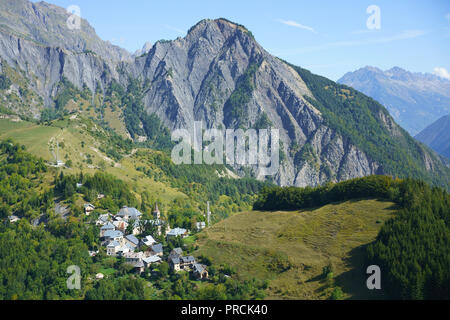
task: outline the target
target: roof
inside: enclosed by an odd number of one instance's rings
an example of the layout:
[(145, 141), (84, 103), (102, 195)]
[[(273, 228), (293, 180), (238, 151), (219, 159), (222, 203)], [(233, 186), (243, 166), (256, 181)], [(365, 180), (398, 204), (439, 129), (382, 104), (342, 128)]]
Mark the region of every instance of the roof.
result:
[(121, 237), (123, 236), (123, 233), (121, 231), (117, 230), (109, 230), (104, 233), (104, 237), (108, 238), (112, 238)]
[(133, 235), (127, 235), (125, 238), (132, 243), (136, 245), (140, 244), (139, 243), (139, 240)]
[(196, 263), (195, 265), (194, 263), (193, 269), (194, 267), (194, 272), (202, 273), (202, 272), (206, 270), (204, 265), (203, 265)]
[(150, 243), (150, 245), (154, 244), (156, 242), (154, 238), (150, 235), (146, 236), (146, 237), (142, 239), (142, 242), (146, 244), (149, 243)]
[(186, 229), (180, 228), (175, 228), (171, 230), (166, 234), (169, 236), (177, 236), (184, 235), (187, 231)]
[(141, 268), (145, 267), (145, 266), (142, 260), (140, 260), (138, 261), (134, 264), (135, 269), (136, 268)]
[(114, 248), (120, 246), (119, 242), (115, 241), (111, 241), (107, 246), (107, 247)]
[(161, 258), (159, 256), (155, 255), (145, 258), (142, 259), (144, 262), (148, 264), (149, 263), (153, 263), (161, 261)]
[(133, 251), (136, 249), (129, 243), (125, 243), (125, 245), (124, 246), (130, 250)]
[(105, 222), (108, 221), (109, 218), (109, 214), (103, 214), (99, 216), (98, 220)]
[(195, 262), (195, 258), (192, 256), (188, 256), (186, 257), (181, 257), (181, 259), (183, 262), (184, 263), (193, 263)]
[[(117, 250), (118, 252), (122, 252), (123, 254), (128, 252), (130, 251), (130, 248), (126, 245), (124, 246), (120, 246)], [(134, 250), (133, 247), (131, 250)]]
[(162, 244), (154, 244), (152, 247), (152, 251), (158, 253), (159, 253), (163, 252), (163, 248)]
[(114, 230), (115, 228), (115, 227), (112, 223), (108, 222), (108, 223), (101, 227), (101, 230), (111, 230), (109, 229)]
[(180, 258), (176, 257), (172, 257), (174, 258), (171, 258), (172, 263), (175, 264), (180, 264)]
[(133, 259), (142, 259), (144, 254), (143, 253), (143, 252), (128, 252), (124, 254), (125, 259), (126, 258)]
[(91, 207), (95, 209), (95, 206), (90, 203), (86, 203), (85, 205), (84, 203), (84, 208)]
[(117, 215), (120, 216), (128, 216), (133, 218), (137, 218), (143, 214), (140, 211), (135, 208), (131, 208), (124, 206), (118, 213)]
[(120, 229), (123, 229), (121, 228), (125, 229), (128, 225), (128, 223), (124, 221), (115, 221), (114, 220), (113, 225), (116, 227)]

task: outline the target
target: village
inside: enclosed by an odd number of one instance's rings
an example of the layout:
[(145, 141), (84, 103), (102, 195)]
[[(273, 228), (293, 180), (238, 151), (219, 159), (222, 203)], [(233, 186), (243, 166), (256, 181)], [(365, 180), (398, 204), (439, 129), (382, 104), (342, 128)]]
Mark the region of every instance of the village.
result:
[[(155, 233), (159, 236), (163, 235), (168, 241), (177, 238), (183, 239), (189, 236), (189, 231), (183, 228), (175, 228), (171, 229), (161, 218), (161, 214), (157, 204), (155, 204), (152, 220), (143, 220), (141, 212), (135, 208), (125, 206), (120, 209), (117, 214), (106, 213), (99, 216), (95, 223), (100, 227), (100, 231), (99, 235), (102, 247), (106, 248), (106, 255), (113, 257), (122, 257), (126, 263), (132, 266), (134, 272), (141, 274), (153, 265), (157, 265), (164, 261), (168, 263), (171, 269), (175, 272), (185, 271), (191, 273), (196, 280), (208, 280), (208, 275), (207, 266), (197, 262), (193, 256), (183, 254), (183, 249), (178, 247), (169, 252), (165, 252), (162, 244), (157, 242), (154, 238), (155, 234), (144, 234), (145, 230), (144, 226), (151, 225)], [(95, 206), (87, 202), (84, 206), (85, 215), (89, 216), (95, 210)], [(206, 222), (196, 222), (197, 231), (203, 230), (206, 226)], [(207, 213), (208, 221), (211, 214), (208, 202)], [(104, 275), (100, 273), (96, 275), (96, 279), (103, 279)], [(94, 257), (99, 251), (90, 251), (89, 254)]]

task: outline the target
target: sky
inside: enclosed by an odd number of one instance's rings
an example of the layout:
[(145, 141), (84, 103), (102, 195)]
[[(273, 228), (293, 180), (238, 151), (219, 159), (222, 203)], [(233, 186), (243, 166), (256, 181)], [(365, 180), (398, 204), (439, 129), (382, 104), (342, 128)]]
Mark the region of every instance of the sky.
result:
[(270, 53), (283, 59), (336, 81), (346, 73), (370, 65), (385, 70), (398, 66), (410, 71), (433, 73), (450, 78), (450, 0), (398, 0), (392, 1), (339, 0), (307, 0), (278, 1), (260, 0), (191, 0), (187, 1), (161, 0), (46, 0), (65, 8), (76, 4), (80, 9), (81, 17), (89, 21), (100, 37), (133, 52), (141, 48), (145, 42), (153, 43), (161, 39), (172, 39), (185, 36), (188, 29), (202, 19), (223, 17), (243, 25), (252, 32), (258, 42)]

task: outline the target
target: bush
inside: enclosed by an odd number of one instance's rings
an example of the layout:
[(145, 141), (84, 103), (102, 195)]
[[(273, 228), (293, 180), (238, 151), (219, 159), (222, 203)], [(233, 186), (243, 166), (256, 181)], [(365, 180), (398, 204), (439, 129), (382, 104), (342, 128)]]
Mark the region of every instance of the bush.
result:
[(0, 90), (4, 90), (9, 89), (12, 83), (10, 79), (4, 74), (0, 74)]
[(343, 297), (343, 292), (341, 288), (339, 287), (335, 287), (330, 298), (332, 300), (341, 300)]

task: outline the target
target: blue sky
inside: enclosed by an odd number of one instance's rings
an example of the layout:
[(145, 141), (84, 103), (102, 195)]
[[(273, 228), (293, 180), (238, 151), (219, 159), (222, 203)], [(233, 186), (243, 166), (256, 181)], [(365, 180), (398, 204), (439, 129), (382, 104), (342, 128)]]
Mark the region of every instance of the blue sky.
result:
[[(223, 17), (244, 25), (252, 32), (259, 43), (271, 53), (290, 62), (332, 79), (336, 80), (346, 73), (368, 65), (376, 66), (384, 70), (396, 66), (417, 72), (439, 72), (444, 77), (450, 70), (450, 0), (418, 1), (413, 0), (369, 1), (360, 0), (320, 1), (302, 0), (282, 1), (224, 0), (220, 1), (208, 0), (173, 1), (135, 0), (124, 1), (114, 0), (46, 0), (50, 2), (66, 8), (71, 5), (78, 5), (81, 10), (81, 16), (89, 21), (102, 39), (110, 41), (132, 52), (140, 48), (148, 41), (153, 43), (160, 39), (174, 39), (185, 34), (187, 30), (201, 19)], [(370, 5), (379, 6), (381, 21), (380, 29), (368, 29), (366, 22), (371, 15), (365, 12)]]

